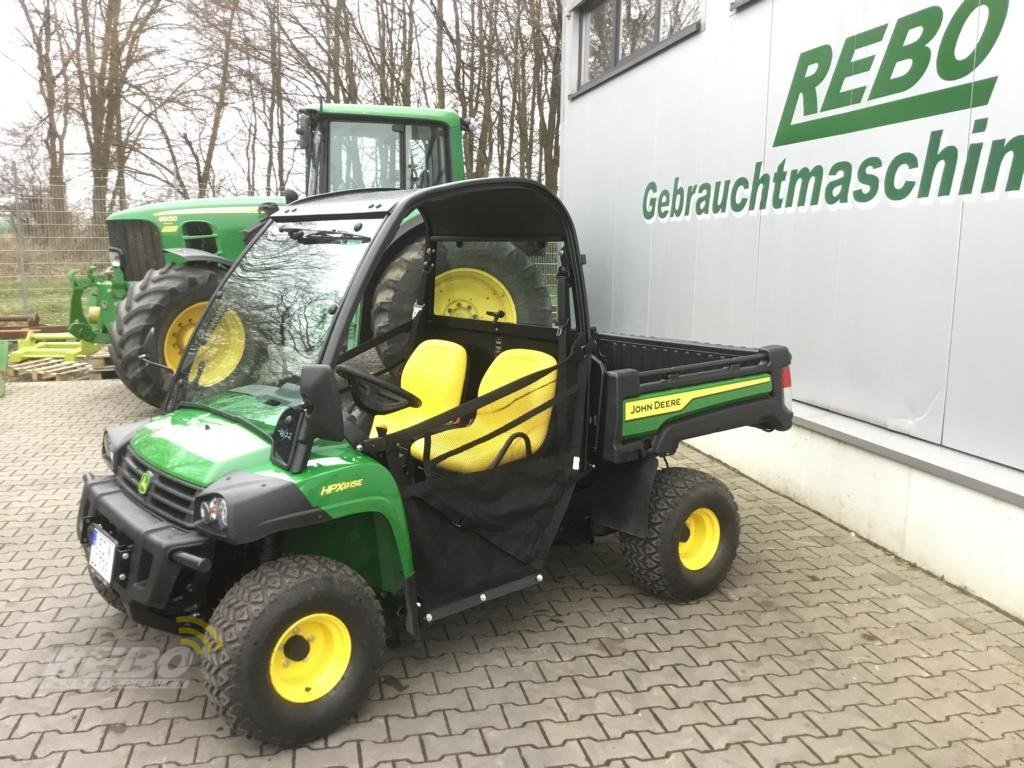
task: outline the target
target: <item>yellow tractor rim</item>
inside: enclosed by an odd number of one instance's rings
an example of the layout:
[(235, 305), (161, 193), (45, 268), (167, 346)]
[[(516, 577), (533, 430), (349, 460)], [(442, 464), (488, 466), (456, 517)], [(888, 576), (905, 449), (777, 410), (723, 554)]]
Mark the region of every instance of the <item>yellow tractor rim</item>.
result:
[(503, 312), (500, 322), (513, 323), (517, 321), (515, 304), (507, 287), (493, 275), (478, 269), (464, 267), (448, 270), (438, 275), (435, 282), (434, 305), (434, 314), (440, 316), (487, 321), (495, 319), (486, 312)]
[(694, 571), (703, 569), (712, 561), (719, 547), (721, 539), (721, 528), (719, 520), (713, 511), (708, 508), (698, 508), (693, 511), (685, 521), (685, 528), (688, 535), (678, 545), (678, 556), (681, 563), (686, 569)]
[(163, 353), (164, 363), (176, 371), (197, 323), (208, 303), (204, 301), (192, 304), (180, 312), (171, 322), (165, 335), (163, 343)]
[(199, 386), (206, 387), (212, 386), (224, 380), (236, 369), (244, 354), (246, 341), (244, 326), (237, 312), (229, 308), (213, 328), (207, 341), (196, 353), (196, 358), (190, 369), (190, 381), (195, 382), (197, 377)]
[(281, 698), (293, 703), (307, 703), (318, 700), (335, 688), (344, 675), (350, 663), (352, 652), (351, 636), (344, 622), (333, 614), (315, 613), (304, 616), (286, 629), (275, 642), (269, 665), (269, 679), (274, 690)]

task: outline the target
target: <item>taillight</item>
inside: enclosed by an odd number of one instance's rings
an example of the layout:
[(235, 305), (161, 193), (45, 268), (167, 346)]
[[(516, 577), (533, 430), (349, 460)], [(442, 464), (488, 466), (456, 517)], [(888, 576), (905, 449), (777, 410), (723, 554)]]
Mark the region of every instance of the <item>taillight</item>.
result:
[(792, 383), (790, 367), (787, 366), (782, 369), (780, 377), (781, 382), (781, 386), (783, 390), (783, 397), (785, 406), (790, 410), (792, 410), (792, 391), (791, 389)]

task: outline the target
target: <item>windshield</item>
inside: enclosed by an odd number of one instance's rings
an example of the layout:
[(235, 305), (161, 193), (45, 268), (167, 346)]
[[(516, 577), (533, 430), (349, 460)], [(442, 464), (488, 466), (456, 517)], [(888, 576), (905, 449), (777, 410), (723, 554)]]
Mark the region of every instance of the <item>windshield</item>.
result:
[[(392, 189), (430, 186), (446, 182), (446, 130), (442, 125), (334, 120), (327, 123), (327, 162), (328, 176), (325, 186), (317, 176), (321, 169), (311, 165), (310, 191), (325, 191), (329, 192), (373, 188)], [(320, 157), (322, 138), (318, 132), (314, 136), (313, 157)]]
[(361, 261), (369, 241), (382, 219), (335, 219), (331, 220), (273, 223), (257, 240), (222, 285), (197, 329), (176, 383), (175, 403), (193, 403), (226, 410), (270, 433), (281, 407), (300, 402), (298, 383), (302, 367), (318, 361), (334, 315)]

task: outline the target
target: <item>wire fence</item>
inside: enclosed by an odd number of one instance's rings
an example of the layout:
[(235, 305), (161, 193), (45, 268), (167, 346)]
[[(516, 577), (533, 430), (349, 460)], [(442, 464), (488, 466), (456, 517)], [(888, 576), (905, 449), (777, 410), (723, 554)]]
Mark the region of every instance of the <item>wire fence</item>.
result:
[(70, 291), (67, 275), (71, 269), (81, 270), (92, 264), (103, 265), (107, 263), (107, 238), (105, 224), (94, 220), (87, 204), (69, 202), (66, 188), (49, 188), (42, 190), (16, 184), (6, 195), (0, 196), (0, 315), (37, 314), (47, 323), (61, 323), (66, 321)]

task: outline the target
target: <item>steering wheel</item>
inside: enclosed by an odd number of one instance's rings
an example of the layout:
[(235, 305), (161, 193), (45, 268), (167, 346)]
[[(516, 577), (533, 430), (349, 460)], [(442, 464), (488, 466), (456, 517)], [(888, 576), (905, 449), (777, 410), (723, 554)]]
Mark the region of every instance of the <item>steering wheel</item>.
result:
[(360, 369), (346, 364), (338, 364), (335, 368), (336, 373), (346, 378), (350, 384), (354, 401), (363, 410), (376, 415), (387, 414), (409, 407), (418, 407), (423, 403), (416, 395), (391, 382)]

